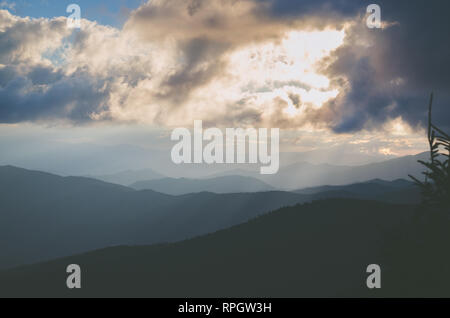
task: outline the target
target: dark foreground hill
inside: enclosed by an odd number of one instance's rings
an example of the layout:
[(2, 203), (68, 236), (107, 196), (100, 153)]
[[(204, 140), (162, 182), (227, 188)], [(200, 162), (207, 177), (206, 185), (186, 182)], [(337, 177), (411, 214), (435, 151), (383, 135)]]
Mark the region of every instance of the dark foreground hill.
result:
[(374, 200), (392, 203), (406, 203), (419, 204), (421, 200), (420, 189), (412, 182), (402, 179), (391, 181), (386, 181), (378, 179), (376, 179), (365, 182), (339, 186), (324, 186), (301, 189), (294, 192), (306, 195), (313, 195), (316, 199), (327, 198), (350, 198), (370, 200)]
[[(415, 283), (429, 278), (419, 271), (410, 273), (411, 268), (416, 268), (406, 257), (403, 263), (391, 260), (388, 255), (400, 251), (390, 238), (413, 219), (415, 209), (411, 206), (343, 199), (319, 201), (280, 210), (226, 230), (179, 243), (136, 247), (115, 247), (35, 265), (0, 272), (0, 296), (30, 296), (97, 297), (101, 296), (178, 297), (340, 297), (348, 296), (363, 297), (402, 296), (427, 296), (430, 290), (414, 290)], [(82, 271), (82, 290), (66, 290), (66, 267), (70, 264), (80, 264)], [(369, 264), (380, 264), (382, 271), (382, 289), (370, 291), (366, 286), (366, 269)], [(445, 277), (440, 276), (439, 286), (430, 293), (435, 296), (450, 296), (450, 288)], [(405, 275), (398, 276), (391, 272), (395, 268), (405, 269), (409, 279), (405, 281)], [(429, 257), (426, 262), (442, 267), (450, 265)]]

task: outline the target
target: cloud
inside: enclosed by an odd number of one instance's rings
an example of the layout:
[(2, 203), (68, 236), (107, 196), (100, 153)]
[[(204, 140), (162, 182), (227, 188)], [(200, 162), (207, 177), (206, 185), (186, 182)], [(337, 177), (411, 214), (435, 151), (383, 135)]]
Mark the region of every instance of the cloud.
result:
[(439, 125), (450, 128), (450, 112), (447, 106), (450, 101), (449, 89), (450, 85), (450, 44), (442, 38), (446, 30), (450, 29), (450, 23), (445, 14), (450, 8), (449, 2), (439, 1), (426, 3), (421, 1), (380, 1), (384, 22), (391, 22), (390, 26), (380, 30), (365, 28), (364, 17), (349, 30), (343, 46), (339, 47), (333, 55), (334, 61), (323, 71), (335, 82), (334, 86), (345, 87), (339, 98), (330, 102), (325, 108), (335, 110), (339, 115), (338, 119), (328, 124), (337, 132), (358, 131), (364, 128), (377, 128), (388, 120), (400, 116), (412, 126), (423, 125), (426, 119), (428, 99), (431, 91), (435, 91), (437, 98), (435, 102), (435, 116)]
[[(4, 43), (0, 52), (0, 90), (9, 106), (3, 106), (0, 122), (13, 122), (41, 120), (65, 120), (77, 122), (106, 120), (143, 122), (165, 125), (177, 125), (189, 123), (200, 116), (205, 122), (220, 124), (270, 125), (283, 122), (287, 125), (294, 122), (277, 113), (292, 97), (298, 109), (308, 107), (308, 103), (298, 104), (300, 100), (307, 100), (313, 88), (320, 94), (329, 94), (317, 90), (317, 84), (325, 79), (315, 72), (310, 64), (322, 58), (309, 59), (307, 67), (298, 62), (297, 54), (308, 55), (304, 48), (292, 47), (284, 48), (284, 44), (302, 41), (302, 35), (291, 33), (296, 30), (324, 30), (323, 21), (279, 18), (271, 17), (269, 4), (249, 0), (241, 1), (226, 0), (221, 2), (168, 0), (148, 2), (133, 12), (122, 30), (103, 26), (84, 20), (82, 29), (74, 32), (65, 28), (65, 18), (47, 19), (22, 19), (2, 10), (4, 17), (0, 41)], [(63, 96), (74, 96), (74, 92), (83, 92), (77, 99)], [(298, 68), (298, 75), (289, 70), (290, 66)], [(270, 120), (273, 113), (282, 119)], [(332, 50), (325, 45), (317, 50)]]
[[(66, 76), (58, 79), (58, 74), (49, 74), (47, 79), (51, 82), (50, 86), (37, 84), (29, 77), (17, 76), (6, 85), (0, 89), (0, 116), (3, 123), (14, 123), (24, 121), (39, 121), (58, 120), (63, 119), (81, 123), (91, 119), (93, 109), (100, 109), (107, 95), (107, 91), (102, 87), (103, 83), (99, 83), (86, 74), (76, 73), (70, 76)], [(40, 77), (40, 82), (44, 79)]]
[(12, 123), (24, 121), (65, 120), (77, 122), (83, 122), (90, 119), (93, 111), (101, 108), (106, 97), (104, 82), (81, 69), (70, 72), (63, 68), (55, 65), (47, 55), (54, 53), (64, 45), (64, 39), (71, 34), (66, 27), (66, 18), (44, 19), (37, 19), (21, 18), (11, 15), (8, 11), (0, 10), (0, 18), (0, 120), (4, 123)]
[(80, 123), (100, 121), (139, 122), (166, 126), (190, 125), (194, 119), (202, 119), (208, 125), (241, 126), (266, 126), (286, 128), (313, 127), (343, 133), (375, 129), (380, 130), (386, 123), (399, 118), (413, 127), (423, 124), (426, 114), (427, 98), (432, 89), (437, 93), (436, 117), (441, 125), (450, 126), (448, 109), (442, 106), (449, 102), (450, 46), (443, 37), (450, 26), (445, 14), (450, 6), (446, 1), (429, 3), (418, 1), (379, 1), (386, 27), (381, 30), (367, 28), (365, 24), (366, 2), (335, 1), (235, 0), (212, 1), (200, 0), (153, 0), (132, 11), (122, 30), (83, 20), (81, 31), (66, 29), (66, 18), (40, 19), (20, 18), (0, 9), (0, 122), (7, 123), (26, 121), (65, 121)]

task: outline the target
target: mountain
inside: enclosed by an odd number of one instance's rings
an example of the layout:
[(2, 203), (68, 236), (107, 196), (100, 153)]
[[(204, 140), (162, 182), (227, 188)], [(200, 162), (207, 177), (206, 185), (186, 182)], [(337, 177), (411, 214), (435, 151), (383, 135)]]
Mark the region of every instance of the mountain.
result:
[(421, 199), (420, 189), (412, 182), (402, 179), (391, 181), (387, 181), (379, 179), (370, 180), (372, 181), (340, 186), (324, 186), (308, 188), (294, 191), (294, 192), (306, 195), (313, 195), (316, 199), (337, 198), (351, 198), (360, 199), (375, 200), (392, 203), (405, 203), (416, 204), (420, 203)]
[[(11, 165), (23, 167), (34, 170), (46, 171), (60, 175), (99, 176), (106, 176), (127, 170), (131, 167), (135, 170), (151, 169), (165, 176), (175, 178), (201, 178), (220, 174), (227, 170), (237, 169), (250, 170), (259, 170), (259, 165), (239, 164), (221, 164), (217, 165), (199, 164), (186, 164), (180, 165), (174, 164), (170, 158), (170, 153), (173, 143), (168, 139), (164, 142), (156, 131), (145, 130), (146, 141), (151, 140), (156, 140), (158, 145), (162, 140), (164, 145), (153, 149), (132, 144), (120, 143), (130, 138), (111, 138), (116, 144), (107, 144), (86, 142), (84, 138), (67, 141), (55, 137), (51, 138), (43, 131), (26, 132), (27, 138), (10, 139), (8, 134), (0, 136), (0, 146), (2, 150), (0, 158), (0, 165)], [(391, 157), (381, 154), (371, 155), (360, 152), (360, 145), (349, 144), (331, 147), (305, 152), (280, 152), (280, 168), (302, 161), (319, 164), (348, 165), (352, 166), (382, 161)], [(126, 183), (130, 184), (134, 182), (154, 178), (145, 178)]]
[(0, 168), (0, 263), (0, 267), (8, 267), (115, 245), (130, 244), (148, 244), (181, 240), (232, 226), (283, 206), (291, 205), (311, 199), (305, 195), (283, 192), (224, 194), (202, 193), (179, 196), (172, 196), (152, 191), (137, 191), (133, 189), (92, 179), (79, 177), (65, 177), (7, 166)]
[(377, 153), (369, 154), (360, 152), (360, 145), (353, 145), (350, 144), (346, 145), (341, 145), (323, 149), (319, 149), (303, 152), (284, 152), (280, 153), (280, 162), (282, 166), (298, 163), (300, 157), (302, 161), (317, 164), (329, 164), (341, 166), (344, 165), (354, 166), (361, 165), (365, 165), (373, 163), (380, 162), (396, 158), (396, 156)]
[(223, 177), (219, 177), (207, 179), (194, 179), (178, 178), (180, 179), (167, 178), (155, 180), (140, 181), (133, 184), (129, 187), (139, 190), (150, 190), (173, 195), (179, 195), (191, 193), (205, 192), (206, 191), (214, 193), (242, 193), (257, 192), (272, 191), (276, 189), (255, 178), (240, 176), (225, 176)]
[[(288, 206), (320, 199), (342, 197), (356, 198), (357, 194), (339, 191), (328, 191), (310, 194), (275, 191), (268, 192), (217, 194), (206, 192), (173, 196), (149, 190), (138, 191), (131, 188), (82, 177), (65, 177), (8, 166), (0, 167), (0, 257), (0, 268), (10, 267), (74, 254), (110, 246), (125, 245), (139, 245), (178, 241), (223, 229), (236, 225), (284, 206)], [(401, 198), (400, 202), (411, 202), (418, 197), (415, 192), (409, 190)], [(386, 198), (386, 194), (381, 195), (373, 194), (370, 198), (381, 200), (399, 202), (394, 192), (393, 198)], [(386, 186), (386, 191), (388, 195), (391, 187)]]
[(322, 192), (338, 191), (342, 191), (354, 193), (360, 195), (374, 194), (377, 195), (382, 194), (389, 190), (398, 190), (406, 188), (411, 188), (415, 187), (415, 183), (402, 179), (391, 181), (387, 181), (379, 179), (375, 179), (366, 182), (347, 185), (339, 186), (323, 186), (307, 188), (294, 191), (294, 192), (304, 194), (314, 194)]
[[(371, 201), (337, 199), (321, 201), (282, 209), (226, 230), (178, 243), (147, 246), (130, 246), (114, 247), (34, 265), (0, 272), (0, 297), (22, 296), (33, 297), (189, 297), (381, 297), (389, 293), (392, 286), (398, 283), (396, 274), (392, 276), (383, 252), (388, 233), (392, 233), (411, 219), (415, 209), (407, 205), (396, 205)], [(70, 264), (79, 264), (82, 271), (82, 288), (78, 290), (69, 290), (65, 287), (66, 267)], [(382, 289), (370, 291), (366, 286), (368, 264), (380, 264), (382, 271)], [(450, 296), (448, 290), (437, 296)]]
[(391, 181), (387, 181), (379, 179), (376, 179), (365, 182), (340, 186), (322, 186), (302, 189), (294, 191), (294, 192), (306, 195), (314, 195), (316, 199), (325, 198), (352, 198), (374, 200), (393, 203), (410, 203), (419, 204), (421, 199), (420, 189), (412, 182), (402, 179)]
[(327, 184), (332, 185), (342, 185), (362, 182), (374, 179), (381, 179), (391, 181), (398, 179), (409, 179), (408, 174), (420, 177), (424, 168), (417, 160), (428, 158), (428, 153), (423, 153), (415, 156), (408, 156), (371, 164), (359, 166), (314, 165), (306, 163), (295, 164), (282, 169), (278, 174), (268, 177), (270, 180), (269, 184), (283, 184), (287, 187), (301, 188), (304, 187)]
[[(422, 172), (425, 168), (416, 160), (428, 160), (429, 153), (422, 153), (414, 156), (407, 156), (380, 162), (357, 166), (342, 166), (326, 164), (313, 164), (306, 162), (299, 162), (285, 167), (281, 167), (278, 173), (273, 175), (261, 175), (257, 172), (240, 170), (240, 174), (250, 177), (256, 178), (278, 189), (290, 190), (327, 185), (343, 185), (364, 182), (375, 179), (381, 179), (389, 181), (393, 181), (399, 179), (409, 179), (409, 174), (422, 178)], [(237, 174), (235, 170), (220, 174), (221, 175)]]
[(116, 173), (107, 175), (93, 176), (91, 177), (93, 178), (107, 182), (128, 186), (136, 182), (144, 180), (149, 180), (165, 178), (163, 177), (165, 176), (151, 169), (143, 169), (141, 170), (129, 170), (123, 171)]
[[(136, 146), (127, 144), (120, 144), (111, 146), (87, 143), (57, 142), (46, 142), (41, 138), (31, 143), (7, 144), (2, 150), (2, 155), (0, 159), (0, 165), (11, 165), (23, 167), (33, 170), (45, 171), (61, 175), (77, 175), (81, 176), (92, 175), (107, 175), (126, 170), (130, 167), (139, 170), (152, 167), (151, 164), (155, 164), (160, 161), (167, 161), (167, 156), (165, 153)], [(4, 146), (1, 140), (0, 145)]]

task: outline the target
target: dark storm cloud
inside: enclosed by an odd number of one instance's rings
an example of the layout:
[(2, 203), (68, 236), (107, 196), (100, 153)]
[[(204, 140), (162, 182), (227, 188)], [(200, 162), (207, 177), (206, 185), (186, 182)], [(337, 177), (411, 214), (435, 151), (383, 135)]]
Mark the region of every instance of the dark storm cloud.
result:
[(32, 82), (35, 85), (51, 84), (56, 82), (62, 79), (63, 75), (64, 76), (60, 70), (56, 70), (52, 67), (47, 66), (43, 66), (37, 65), (29, 72), (28, 77)]
[(437, 123), (450, 129), (450, 43), (447, 36), (450, 31), (450, 20), (448, 16), (450, 9), (450, 1), (441, 0), (434, 1), (383, 1), (387, 18), (398, 21), (399, 25), (392, 28), (386, 36), (380, 39), (384, 42), (383, 49), (380, 53), (380, 59), (384, 62), (387, 78), (403, 77), (407, 80), (404, 89), (399, 93), (397, 113), (402, 114), (411, 122), (424, 122), (428, 95), (433, 90), (436, 96), (435, 115)]
[[(75, 73), (71, 76), (61, 77), (47, 88), (36, 88), (30, 76), (16, 76), (5, 85), (0, 88), (0, 123), (14, 123), (26, 121), (42, 121), (52, 119), (63, 119), (75, 122), (84, 122), (92, 120), (91, 115), (96, 111), (100, 111), (107, 95), (107, 91), (102, 88), (103, 82), (95, 82), (91, 77), (86, 74)], [(47, 75), (40, 77), (40, 81), (55, 80), (56, 75)], [(42, 68), (35, 71), (42, 72)]]
[(205, 84), (216, 75), (219, 73), (223, 66), (223, 62), (218, 57), (226, 50), (227, 45), (223, 43), (213, 41), (206, 38), (195, 38), (179, 44), (179, 48), (183, 55), (183, 60), (182, 67), (173, 74), (170, 74), (162, 87), (163, 93), (159, 94), (158, 98), (168, 98), (173, 100), (175, 105), (183, 102), (195, 88)]
[[(450, 11), (450, 1), (410, 1), (398, 0), (396, 1), (378, 1), (382, 11), (382, 21), (395, 23), (382, 30), (367, 28), (364, 20), (353, 28), (343, 47), (339, 48), (335, 54), (336, 60), (326, 72), (334, 78), (344, 77), (348, 80), (349, 90), (338, 107), (341, 118), (332, 125), (333, 129), (338, 132), (354, 131), (384, 123), (386, 119), (400, 116), (414, 126), (423, 125), (426, 121), (428, 99), (430, 92), (434, 91), (436, 96), (435, 111), (435, 118), (438, 125), (450, 128), (450, 54), (450, 43), (447, 39), (450, 28), (450, 20), (447, 16)], [(371, 42), (368, 48), (365, 42)], [(362, 7), (360, 13), (365, 13)]]
[[(445, 0), (428, 1), (416, 0), (384, 0), (374, 1), (324, 0), (258, 0), (268, 5), (271, 16), (278, 18), (294, 18), (304, 19), (312, 15), (318, 15), (327, 22), (338, 17), (344, 17), (349, 21), (359, 21), (350, 31), (343, 46), (335, 52), (336, 61), (325, 71), (333, 80), (335, 86), (342, 88), (346, 85), (345, 95), (329, 102), (325, 108), (307, 114), (311, 121), (325, 122), (336, 132), (358, 131), (364, 128), (374, 128), (389, 119), (400, 116), (414, 126), (423, 125), (426, 121), (428, 97), (431, 91), (435, 91), (435, 121), (450, 130), (450, 52), (450, 40), (448, 42), (450, 2)], [(373, 2), (381, 6), (382, 22), (394, 23), (383, 29), (367, 29), (365, 17), (367, 6)], [(372, 43), (370, 47), (366, 46), (367, 42)]]
[(6, 67), (0, 68), (0, 87), (4, 86), (13, 79), (16, 75), (15, 67), (13, 66), (4, 66)]

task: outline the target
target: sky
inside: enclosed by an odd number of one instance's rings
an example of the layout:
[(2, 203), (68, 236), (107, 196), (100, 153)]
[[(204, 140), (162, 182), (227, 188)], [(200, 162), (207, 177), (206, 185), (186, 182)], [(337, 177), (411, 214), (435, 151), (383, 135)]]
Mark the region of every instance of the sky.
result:
[[(56, 0), (14, 1), (0, 0), (0, 134), (0, 146), (5, 153), (18, 141), (34, 143), (37, 139), (46, 142), (109, 144), (116, 142), (151, 148), (170, 148), (169, 131), (175, 127), (192, 127), (194, 120), (202, 119), (206, 127), (256, 127), (281, 128), (281, 149), (288, 151), (307, 151), (340, 147), (345, 151), (381, 156), (399, 156), (426, 151), (425, 127), (429, 94), (435, 93), (434, 116), (436, 123), (445, 130), (450, 129), (450, 83), (449, 2), (444, 0), (426, 1), (376, 1), (381, 9), (382, 28), (367, 28), (367, 1), (323, 0), (166, 0), (66, 1)], [(82, 21), (80, 29), (68, 28), (66, 6), (72, 3), (80, 5)]]
[(98, 23), (104, 25), (109, 25), (115, 27), (121, 27), (125, 21), (130, 11), (140, 6), (145, 1), (139, 0), (115, 0), (105, 1), (81, 0), (77, 1), (69, 0), (27, 0), (9, 1), (1, 0), (0, 5), (2, 9), (6, 9), (15, 15), (22, 17), (43, 18), (53, 18), (63, 16), (67, 16), (66, 10), (69, 4), (75, 3), (79, 5), (82, 10), (84, 18)]

